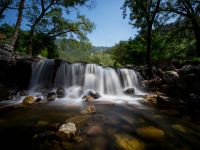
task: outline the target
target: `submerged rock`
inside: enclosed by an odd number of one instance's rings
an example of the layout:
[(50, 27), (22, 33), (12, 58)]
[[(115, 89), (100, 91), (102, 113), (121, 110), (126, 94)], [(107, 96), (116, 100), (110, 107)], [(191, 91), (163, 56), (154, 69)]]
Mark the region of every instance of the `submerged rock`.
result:
[(87, 96), (86, 95), (85, 100), (89, 102), (94, 100), (95, 99), (91, 96)]
[(37, 122), (36, 127), (44, 127), (48, 125), (49, 123), (47, 121), (43, 121), (41, 120)]
[(116, 144), (120, 147), (125, 150), (144, 150), (145, 148), (145, 144), (139, 140), (128, 135), (124, 134), (117, 134), (119, 135), (115, 135), (116, 140)]
[(35, 101), (34, 97), (32, 96), (28, 96), (23, 99), (23, 104), (30, 105), (28, 104), (33, 104)]
[(134, 95), (135, 93), (135, 89), (133, 88), (126, 88), (123, 92), (124, 94), (129, 95)]
[(47, 96), (47, 100), (49, 101), (53, 101), (56, 100), (57, 96), (56, 92), (49, 92)]
[(76, 125), (75, 124), (70, 122), (70, 123), (65, 124), (61, 125), (58, 131), (58, 133), (63, 134), (69, 139), (70, 138), (74, 137), (76, 134), (77, 128), (76, 130)]
[(172, 127), (173, 128), (181, 132), (186, 133), (187, 129), (183, 126), (179, 124), (173, 124)]
[(95, 106), (91, 105), (93, 106), (88, 106), (87, 108), (80, 112), (83, 114), (87, 114), (94, 113), (96, 112), (96, 110)]
[(103, 133), (103, 131), (101, 127), (97, 125), (92, 125), (94, 126), (91, 126), (87, 129), (86, 134), (90, 136), (95, 136)]
[(91, 115), (76, 115), (78, 116), (74, 116), (69, 118), (65, 121), (65, 124), (69, 122), (71, 122), (75, 123), (77, 127), (81, 127), (86, 125), (89, 121), (91, 119)]
[(165, 139), (165, 134), (163, 130), (157, 128), (152, 126), (150, 126), (146, 127), (138, 128), (136, 131), (137, 134), (143, 138), (150, 140), (156, 141), (160, 141)]

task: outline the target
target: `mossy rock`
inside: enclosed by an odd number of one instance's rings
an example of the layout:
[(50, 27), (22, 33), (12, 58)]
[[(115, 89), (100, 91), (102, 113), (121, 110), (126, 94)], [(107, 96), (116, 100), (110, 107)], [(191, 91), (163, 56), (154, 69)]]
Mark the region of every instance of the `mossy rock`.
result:
[(88, 106), (87, 108), (80, 112), (83, 114), (92, 114), (96, 112), (96, 110), (95, 106), (91, 105), (93, 106)]
[(161, 141), (165, 139), (165, 132), (162, 130), (152, 126), (147, 126), (149, 127), (144, 127), (136, 129), (136, 133), (143, 138), (154, 141)]
[(36, 101), (35, 100), (33, 96), (28, 96), (23, 99), (23, 104), (27, 105), (32, 104)]
[(41, 120), (37, 122), (36, 127), (44, 127), (48, 125), (49, 123), (47, 121), (43, 121)]
[(139, 140), (128, 135), (124, 134), (117, 134), (119, 135), (115, 135), (116, 140), (116, 144), (120, 147), (125, 150), (144, 150), (145, 148), (145, 144)]
[(179, 124), (173, 124), (172, 127), (173, 128), (181, 132), (186, 133), (187, 129), (183, 126)]

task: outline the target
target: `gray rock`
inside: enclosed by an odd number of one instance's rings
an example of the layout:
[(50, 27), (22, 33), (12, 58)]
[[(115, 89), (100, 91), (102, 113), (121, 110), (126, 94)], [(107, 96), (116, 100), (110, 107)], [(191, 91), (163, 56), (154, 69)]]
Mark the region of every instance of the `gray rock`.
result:
[(0, 44), (0, 60), (2, 60), (7, 62), (11, 61), (13, 52), (13, 47), (12, 47), (9, 45), (4, 44)]
[(97, 92), (89, 91), (87, 94), (82, 97), (82, 99), (86, 99), (87, 97), (91, 97), (93, 99), (98, 99), (102, 96)]
[(56, 90), (57, 96), (59, 98), (63, 98), (65, 95), (65, 89), (61, 87)]
[(179, 74), (177, 72), (173, 71), (166, 71), (163, 75), (163, 80), (167, 83), (176, 83), (179, 79)]
[(134, 95), (135, 94), (135, 90), (132, 86), (131, 88), (128, 88), (124, 89), (123, 93), (129, 95)]
[(189, 74), (195, 72), (197, 68), (195, 66), (191, 65), (186, 65), (184, 66), (179, 70), (180, 74), (185, 75), (185, 74)]
[(38, 102), (42, 101), (42, 98), (41, 97), (37, 97), (35, 101)]
[(49, 92), (47, 96), (47, 100), (50, 101), (54, 101), (57, 97), (57, 96), (56, 92)]

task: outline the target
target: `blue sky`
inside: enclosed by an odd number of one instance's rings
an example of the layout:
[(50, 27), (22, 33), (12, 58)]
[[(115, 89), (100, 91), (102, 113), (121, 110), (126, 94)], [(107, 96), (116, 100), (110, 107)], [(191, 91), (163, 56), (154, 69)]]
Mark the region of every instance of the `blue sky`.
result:
[(123, 0), (96, 0), (95, 3), (95, 7), (92, 9), (83, 8), (79, 10), (81, 13), (86, 15), (90, 20), (96, 24), (96, 30), (92, 32), (94, 33), (88, 35), (89, 38), (93, 45), (98, 46), (112, 46), (117, 43), (121, 40), (126, 40), (130, 38), (130, 37), (134, 37), (137, 33), (138, 32), (131, 27), (133, 26), (130, 26), (128, 22), (129, 22), (128, 17), (127, 19), (123, 19), (121, 7), (123, 3)]
[[(137, 33), (137, 31), (131, 27), (128, 23), (129, 22), (128, 18), (123, 20), (122, 11), (120, 8), (122, 6), (123, 0), (93, 0), (94, 2), (94, 7), (90, 8), (84, 7), (79, 8), (80, 13), (86, 15), (90, 20), (91, 21), (95, 23), (96, 27), (96, 29), (90, 34), (88, 34), (88, 37), (92, 44), (96, 46), (112, 46), (117, 43), (121, 40), (127, 40), (131, 37), (134, 37)], [(6, 19), (3, 21), (12, 24), (14, 24), (16, 20), (16, 14), (12, 11), (10, 11), (6, 13)], [(23, 22), (22, 27), (23, 28), (27, 28), (26, 23), (27, 22)]]

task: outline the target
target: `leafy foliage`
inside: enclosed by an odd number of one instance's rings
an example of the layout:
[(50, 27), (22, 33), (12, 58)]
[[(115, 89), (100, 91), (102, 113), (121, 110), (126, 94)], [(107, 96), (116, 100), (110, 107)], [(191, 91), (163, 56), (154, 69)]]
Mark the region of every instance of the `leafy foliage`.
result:
[(31, 0), (30, 6), (28, 11), (26, 17), (28, 20), (31, 30), (30, 30), (28, 46), (30, 56), (31, 54), (32, 56), (32, 42), (34, 33), (37, 31), (44, 33), (45, 33), (49, 36), (55, 37), (65, 35), (69, 33), (74, 34), (76, 34), (78, 38), (82, 39), (86, 39), (86, 35), (87, 33), (92, 31), (93, 29), (94, 24), (89, 21), (86, 17), (79, 15), (78, 16), (78, 21), (71, 21), (63, 17), (63, 11), (65, 11), (70, 14), (69, 8), (74, 7), (77, 5), (83, 5), (89, 0), (74, 0), (70, 1), (66, 0), (55, 0), (47, 1), (43, 0), (39, 1), (35, 0)]

